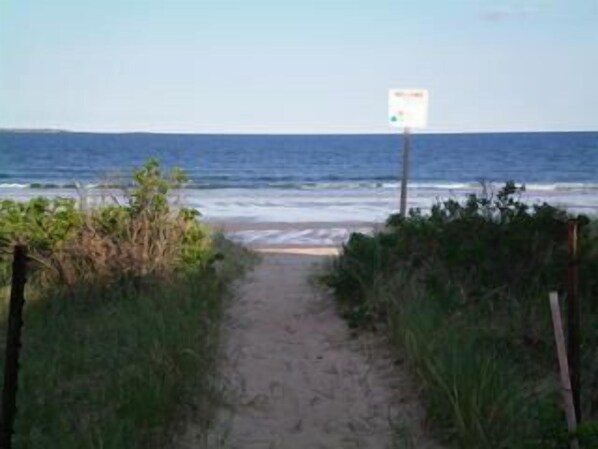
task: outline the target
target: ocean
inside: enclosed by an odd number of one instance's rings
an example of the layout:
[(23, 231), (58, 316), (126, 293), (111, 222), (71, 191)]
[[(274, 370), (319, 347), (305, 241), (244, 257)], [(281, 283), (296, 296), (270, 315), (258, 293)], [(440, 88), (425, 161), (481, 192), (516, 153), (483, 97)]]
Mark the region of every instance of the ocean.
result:
[[(132, 171), (154, 156), (167, 168), (178, 166), (187, 172), (191, 181), (180, 194), (187, 205), (198, 209), (205, 220), (220, 226), (234, 239), (256, 245), (317, 245), (338, 244), (354, 230), (366, 231), (398, 209), (403, 137), (397, 134), (379, 135), (207, 135), (138, 133), (120, 134), (53, 132), (0, 132), (0, 198), (26, 199), (41, 195), (77, 197), (83, 190), (92, 202), (111, 201), (112, 195), (100, 186), (119, 184), (130, 178)], [(554, 133), (412, 134), (412, 153), (408, 205), (426, 210), (439, 199), (463, 198), (469, 193), (481, 191), (482, 182), (497, 187), (509, 179), (527, 185), (523, 200), (532, 203), (546, 201), (577, 213), (598, 214), (598, 132)]]

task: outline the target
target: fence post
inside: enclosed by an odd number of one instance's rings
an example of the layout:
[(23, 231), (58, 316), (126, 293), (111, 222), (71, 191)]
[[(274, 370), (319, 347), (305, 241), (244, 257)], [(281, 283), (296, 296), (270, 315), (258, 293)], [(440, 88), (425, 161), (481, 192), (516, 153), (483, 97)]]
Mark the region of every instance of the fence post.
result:
[(22, 314), (25, 301), (24, 294), (24, 289), (26, 281), (26, 274), (27, 252), (25, 246), (17, 245), (14, 249), (14, 255), (12, 267), (12, 280), (9, 309), (5, 358), (4, 384), (2, 394), (2, 406), (0, 420), (0, 449), (11, 449), (11, 440), (16, 412), (16, 396), (18, 385), (19, 354), (21, 343)]
[(581, 379), (580, 340), (580, 308), (578, 290), (578, 224), (577, 220), (573, 219), (568, 221), (568, 250), (569, 254), (568, 273), (567, 314), (567, 335), (569, 368), (571, 379), (572, 392), (577, 421), (578, 423), (582, 421), (581, 412), (581, 396), (580, 392), (581, 386)]
[[(577, 423), (572, 392), (567, 353), (562, 325), (561, 313), (560, 311), (558, 293), (552, 291), (549, 295), (549, 299), (552, 317), (555, 340), (559, 367), (564, 409), (567, 421), (568, 429), (570, 434), (574, 433), (577, 429)], [(570, 437), (570, 449), (579, 449), (579, 443), (577, 437)]]

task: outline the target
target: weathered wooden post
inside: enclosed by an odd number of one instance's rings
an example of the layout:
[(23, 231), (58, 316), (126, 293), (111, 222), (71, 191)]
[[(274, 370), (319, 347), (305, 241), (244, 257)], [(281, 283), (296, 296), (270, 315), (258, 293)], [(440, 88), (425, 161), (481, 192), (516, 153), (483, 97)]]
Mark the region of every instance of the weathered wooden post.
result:
[[(577, 425), (568, 364), (568, 360), (562, 323), (558, 294), (557, 292), (551, 292), (549, 296), (557, 353), (559, 367), (564, 410), (566, 416), (569, 433), (573, 433), (577, 430)], [(576, 437), (570, 438), (570, 449), (579, 449), (579, 443)]]
[(16, 396), (18, 385), (19, 355), (21, 343), (21, 330), (23, 322), (22, 315), (25, 301), (24, 290), (26, 279), (27, 252), (25, 246), (17, 245), (14, 249), (14, 255), (12, 267), (12, 280), (9, 309), (5, 358), (5, 365), (4, 382), (2, 394), (2, 406), (0, 420), (0, 449), (10, 449), (16, 410)]
[(567, 310), (567, 334), (569, 371), (571, 378), (571, 386), (577, 422), (581, 422), (581, 396), (580, 392), (581, 384), (580, 335), (580, 308), (578, 292), (578, 224), (577, 220), (573, 219), (568, 221), (568, 248), (569, 252), (568, 275)]

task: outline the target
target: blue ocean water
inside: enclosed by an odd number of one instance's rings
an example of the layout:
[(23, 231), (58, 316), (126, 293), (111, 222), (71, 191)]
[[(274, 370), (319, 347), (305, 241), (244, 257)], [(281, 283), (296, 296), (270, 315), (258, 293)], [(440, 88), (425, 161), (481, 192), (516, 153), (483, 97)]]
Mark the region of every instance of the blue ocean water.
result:
[[(326, 223), (321, 239), (339, 239), (346, 234), (347, 227), (332, 224), (381, 222), (397, 208), (403, 143), (401, 135), (186, 135), (135, 133), (127, 134), (108, 134), (53, 132), (0, 132), (0, 198), (28, 198), (39, 195), (79, 196), (75, 184), (85, 187), (88, 195), (105, 198), (95, 186), (117, 184), (130, 177), (131, 171), (151, 157), (158, 158), (165, 167), (179, 166), (185, 169), (191, 181), (182, 194), (186, 202), (201, 211), (207, 220), (240, 224), (234, 231), (245, 241), (267, 235), (270, 242), (282, 237), (264, 223)], [(426, 208), (439, 199), (462, 196), (480, 190), (480, 181), (500, 184), (509, 179), (527, 185), (525, 200), (530, 202), (547, 201), (579, 212), (598, 213), (598, 132), (566, 133), (413, 134), (409, 206)], [(305, 227), (286, 230), (295, 232), (295, 240), (307, 239), (315, 234)]]
[[(5, 184), (23, 184), (68, 185), (76, 181), (88, 183), (100, 182), (112, 173), (129, 171), (151, 157), (156, 157), (167, 166), (181, 166), (189, 173), (194, 187), (215, 188), (297, 187), (333, 183), (364, 183), (364, 188), (371, 184), (398, 181), (402, 140), (401, 135), (208, 135), (49, 133), (1, 132), (0, 137), (0, 183)], [(529, 183), (598, 183), (598, 132), (579, 133), (525, 133), (412, 135), (413, 153), (411, 179), (417, 183), (434, 183), (475, 182), (481, 179), (503, 182), (508, 179)]]

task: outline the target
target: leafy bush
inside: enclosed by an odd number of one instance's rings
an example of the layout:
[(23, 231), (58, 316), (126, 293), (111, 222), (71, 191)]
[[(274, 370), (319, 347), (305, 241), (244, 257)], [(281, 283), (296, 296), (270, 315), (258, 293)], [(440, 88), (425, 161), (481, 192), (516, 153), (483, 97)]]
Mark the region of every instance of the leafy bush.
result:
[(52, 200), (40, 197), (25, 203), (9, 200), (1, 200), (0, 205), (0, 285), (6, 285), (8, 281), (8, 272), (10, 268), (10, 254), (12, 246), (18, 243), (27, 244), (30, 253), (37, 256), (50, 254), (75, 235), (84, 223), (84, 217), (77, 208), (74, 200), (59, 198)]
[(71, 286), (84, 280), (91, 281), (97, 278), (107, 282), (117, 281), (123, 277), (138, 278), (149, 275), (158, 276), (167, 276), (179, 270), (208, 265), (214, 257), (208, 231), (197, 219), (199, 214), (196, 210), (183, 208), (172, 210), (167, 199), (171, 190), (186, 182), (185, 174), (177, 168), (168, 176), (163, 174), (157, 161), (151, 160), (133, 174), (133, 188), (128, 193), (128, 204), (110, 206), (84, 211), (78, 209), (75, 200), (59, 198), (55, 199), (37, 198), (27, 203), (5, 200), (0, 204), (0, 253), (4, 254), (0, 282), (6, 283), (10, 248), (17, 243), (27, 244), (32, 259), (36, 261), (40, 280), (50, 285), (58, 284)]

